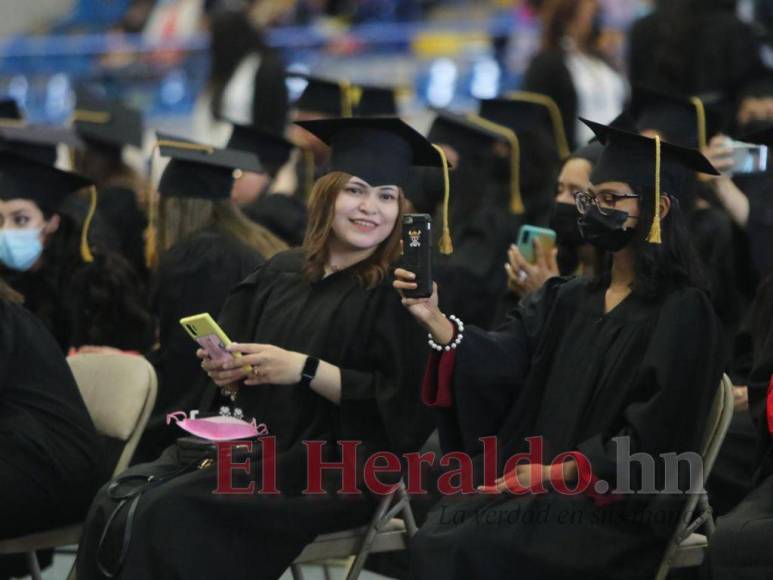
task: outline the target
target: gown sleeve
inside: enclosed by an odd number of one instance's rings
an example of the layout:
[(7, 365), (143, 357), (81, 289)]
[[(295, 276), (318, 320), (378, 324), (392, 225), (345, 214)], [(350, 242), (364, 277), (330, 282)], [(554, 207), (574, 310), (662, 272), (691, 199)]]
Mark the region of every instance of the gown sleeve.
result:
[(529, 371), (543, 330), (561, 288), (569, 279), (557, 277), (548, 280), (541, 290), (527, 297), (509, 314), (505, 323), (494, 331), (487, 332), (473, 326), (465, 326), (464, 336), (454, 355), (444, 352), (442, 356), (432, 355), (429, 365), (436, 361), (437, 369), (427, 366), (422, 390), (424, 399), (442, 402), (447, 409), (437, 409), (436, 419), (442, 448), (446, 450), (463, 448), (471, 452), (476, 451), (478, 437), (497, 434)]
[[(380, 449), (401, 453), (418, 450), (430, 434), (433, 425), (430, 413), (420, 402), (420, 384), (425, 361), (429, 350), (425, 333), (402, 305), (397, 294), (390, 287), (381, 289), (381, 298), (373, 309), (374, 317), (371, 330), (367, 338), (368, 367), (355, 368), (341, 367), (341, 401), (340, 405), (345, 437), (348, 432), (372, 434), (371, 444)], [(383, 440), (381, 433), (386, 433), (387, 440)]]
[[(630, 402), (623, 413), (620, 427), (616, 433), (597, 433), (578, 444), (578, 449), (590, 461), (594, 477), (611, 482), (616, 481), (618, 448), (625, 437), (630, 443), (629, 456), (636, 453), (644, 453), (655, 459), (655, 484), (659, 489), (664, 485), (665, 463), (662, 454), (700, 452), (708, 415), (721, 378), (723, 361), (720, 355), (722, 347), (720, 324), (707, 297), (697, 289), (687, 289), (668, 299), (661, 310), (652, 335), (630, 389)], [(640, 462), (631, 461), (630, 480), (631, 490), (640, 489), (643, 478)], [(681, 490), (685, 484), (683, 468), (688, 466), (681, 460), (678, 484)]]

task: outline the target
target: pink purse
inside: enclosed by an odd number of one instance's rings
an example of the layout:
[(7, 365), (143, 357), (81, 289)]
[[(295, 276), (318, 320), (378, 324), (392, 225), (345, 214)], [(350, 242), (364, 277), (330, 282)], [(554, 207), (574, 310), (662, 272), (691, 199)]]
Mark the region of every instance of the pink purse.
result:
[(186, 413), (182, 411), (167, 414), (166, 422), (168, 426), (173, 419), (180, 428), (197, 437), (211, 441), (227, 441), (255, 438), (269, 434), (265, 423), (257, 424), (254, 418), (249, 422), (229, 416), (218, 416), (199, 419), (188, 418)]

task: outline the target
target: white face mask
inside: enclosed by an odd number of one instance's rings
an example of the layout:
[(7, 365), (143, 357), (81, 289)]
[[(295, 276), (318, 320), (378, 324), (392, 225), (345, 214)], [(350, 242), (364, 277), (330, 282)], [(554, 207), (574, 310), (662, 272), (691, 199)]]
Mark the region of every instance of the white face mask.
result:
[(10, 269), (18, 271), (27, 271), (35, 264), (41, 255), (43, 250), (43, 245), (40, 238), (41, 229), (24, 229), (6, 230), (4, 229), (0, 231), (0, 262)]

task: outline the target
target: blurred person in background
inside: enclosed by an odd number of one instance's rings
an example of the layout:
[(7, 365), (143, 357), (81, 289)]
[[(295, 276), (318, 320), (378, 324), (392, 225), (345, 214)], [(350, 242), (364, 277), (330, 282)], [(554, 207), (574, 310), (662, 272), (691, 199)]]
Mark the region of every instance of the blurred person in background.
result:
[(109, 228), (110, 246), (128, 260), (140, 278), (146, 281), (143, 234), (147, 224), (145, 215), (139, 206), (145, 194), (146, 185), (144, 179), (123, 160), (124, 148), (130, 146), (141, 151), (143, 144), (143, 122), (141, 113), (117, 101), (103, 98), (85, 88), (77, 91), (76, 107), (73, 116), (73, 127), (86, 144), (82, 151), (76, 150), (74, 157), (74, 169), (96, 184), (99, 200), (98, 211)]
[(628, 72), (631, 84), (641, 85), (679, 96), (698, 95), (722, 102), (724, 112), (728, 118), (734, 118), (743, 89), (757, 80), (764, 71), (760, 60), (758, 40), (752, 29), (735, 16), (735, 0), (656, 0), (654, 11), (634, 23), (629, 32)]
[(542, 19), (543, 27), (541, 48), (531, 61), (524, 76), (522, 88), (527, 91), (545, 94), (556, 102), (562, 114), (565, 132), (570, 149), (586, 142), (594, 135), (577, 120), (579, 116), (605, 123), (613, 120), (623, 108), (627, 90), (624, 78), (603, 59), (597, 43), (600, 31), (601, 17), (598, 0), (545, 0), (542, 9)]
[(288, 248), (285, 244), (263, 227), (250, 221), (231, 199), (235, 170), (256, 173), (263, 171), (255, 155), (231, 149), (215, 149), (159, 134), (160, 154), (171, 158), (162, 175), (158, 188), (159, 194), (156, 248), (149, 248), (158, 252), (158, 262), (153, 271), (152, 306), (159, 323), (159, 347), (147, 356), (157, 370), (159, 382), (157, 402), (136, 455), (137, 461), (154, 459), (175, 440), (175, 431), (166, 427), (166, 413), (197, 408), (206, 384), (195, 351), (195, 345), (178, 322), (183, 317), (206, 312), (217, 318), (231, 289), (277, 252)]

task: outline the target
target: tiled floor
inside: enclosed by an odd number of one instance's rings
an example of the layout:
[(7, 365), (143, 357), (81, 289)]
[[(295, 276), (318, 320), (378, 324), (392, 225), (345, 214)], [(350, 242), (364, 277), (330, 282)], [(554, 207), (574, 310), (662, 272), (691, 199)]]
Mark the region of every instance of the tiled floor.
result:
[[(74, 550), (65, 549), (67, 553), (56, 553), (52, 566), (43, 572), (43, 576), (44, 580), (66, 580), (67, 576), (74, 559)], [(321, 566), (303, 566), (304, 580), (326, 580)], [(329, 576), (330, 580), (344, 580), (346, 570), (342, 567), (331, 567)], [(390, 580), (388, 577), (365, 571), (360, 575), (360, 580)], [(281, 578), (281, 580), (292, 580), (292, 577), (288, 570)], [(28, 576), (25, 580), (29, 580)]]

